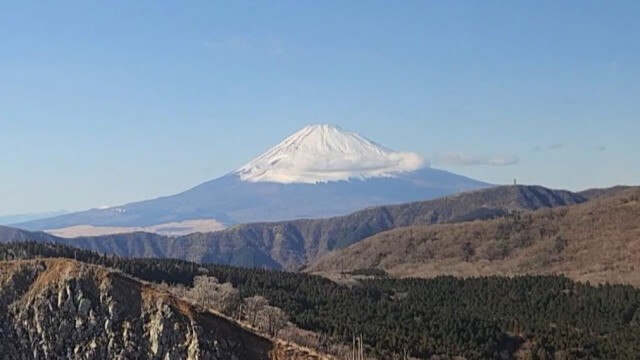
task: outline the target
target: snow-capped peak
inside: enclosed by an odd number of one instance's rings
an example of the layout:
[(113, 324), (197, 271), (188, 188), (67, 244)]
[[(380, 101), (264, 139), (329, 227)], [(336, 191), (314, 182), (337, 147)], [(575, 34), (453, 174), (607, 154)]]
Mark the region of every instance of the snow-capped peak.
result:
[(244, 181), (255, 182), (300, 183), (313, 183), (377, 177), (389, 177), (402, 172), (417, 170), (424, 165), (423, 159), (415, 153), (395, 152), (356, 133), (345, 130), (335, 125), (322, 124), (307, 126), (289, 137), (260, 156), (234, 172)]

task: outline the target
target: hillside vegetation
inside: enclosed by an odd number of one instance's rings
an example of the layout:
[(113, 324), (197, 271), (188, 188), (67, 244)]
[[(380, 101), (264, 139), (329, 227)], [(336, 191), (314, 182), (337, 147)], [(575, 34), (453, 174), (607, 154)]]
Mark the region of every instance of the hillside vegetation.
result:
[(465, 221), (494, 218), (515, 211), (525, 211), (579, 203), (586, 201), (583, 196), (566, 191), (552, 190), (537, 186), (502, 186), (458, 194), (428, 201), (370, 208), (346, 216), (322, 219), (246, 224), (218, 232), (194, 234), (180, 237), (167, 237), (143, 233), (122, 234), (97, 237), (83, 237), (72, 239), (63, 239), (46, 234), (22, 232), (0, 228), (0, 241), (23, 240), (31, 239), (44, 242), (55, 242), (84, 248), (106, 253), (113, 253), (130, 257), (167, 257), (185, 259), (199, 262), (251, 267), (262, 267), (293, 270), (332, 250), (344, 248), (370, 236), (387, 230), (405, 226)]
[(593, 188), (581, 191), (576, 194), (578, 194), (589, 200), (608, 196), (612, 196), (626, 191), (633, 188), (632, 186), (627, 186), (620, 185), (607, 188)]
[[(243, 298), (256, 295), (264, 296), (271, 304), (285, 310), (298, 326), (325, 334), (328, 338), (350, 344), (353, 334), (362, 334), (367, 346), (367, 352), (377, 358), (388, 358), (393, 354), (406, 354), (421, 358), (448, 359), (458, 356), (468, 359), (637, 359), (640, 348), (637, 340), (640, 336), (640, 290), (630, 286), (614, 285), (594, 286), (573, 281), (561, 276), (490, 277), (463, 279), (445, 276), (432, 279), (373, 278), (362, 281), (350, 288), (321, 277), (297, 273), (196, 264), (178, 260), (160, 259), (129, 259), (101, 255), (56, 244), (31, 243), (0, 244), (0, 259), (61, 256), (113, 267), (126, 273), (146, 280), (191, 286), (195, 277), (204, 274), (214, 277), (237, 288)], [(54, 284), (64, 271), (60, 271), (49, 280)], [(248, 359), (258, 359), (262, 357), (240, 357)]]
[(539, 274), (564, 274), (574, 279), (582, 281), (640, 284), (640, 188), (631, 188), (581, 204), (526, 213), (514, 213), (502, 218), (486, 221), (400, 228), (376, 235), (344, 249), (327, 255), (310, 266), (306, 271), (327, 273), (334, 277), (336, 272), (365, 268), (380, 268), (395, 276), (409, 276), (430, 277), (440, 275), (471, 276), (492, 275)]

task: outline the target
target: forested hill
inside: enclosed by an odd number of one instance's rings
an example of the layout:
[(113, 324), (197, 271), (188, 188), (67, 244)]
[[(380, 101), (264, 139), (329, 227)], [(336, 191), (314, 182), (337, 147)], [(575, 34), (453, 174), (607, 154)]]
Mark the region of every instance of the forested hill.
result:
[(33, 241), (41, 243), (54, 243), (71, 246), (84, 249), (91, 249), (102, 253), (117, 254), (125, 256), (129, 253), (143, 253), (145, 257), (166, 257), (168, 242), (171, 238), (156, 234), (141, 232), (109, 235), (93, 237), (61, 238), (41, 231), (33, 232), (5, 226), (0, 226), (0, 243), (18, 242), (25, 241)]
[(189, 284), (198, 273), (214, 276), (222, 282), (230, 282), (240, 290), (242, 296), (261, 295), (288, 313), (292, 321), (301, 327), (326, 334), (332, 339), (350, 343), (353, 334), (362, 334), (370, 354), (383, 358), (391, 353), (404, 353), (421, 358), (429, 358), (435, 355), (462, 356), (467, 359), (636, 359), (640, 351), (640, 290), (631, 286), (613, 285), (593, 286), (558, 276), (490, 277), (466, 279), (443, 277), (420, 279), (371, 278), (349, 289), (323, 278), (306, 274), (199, 264), (167, 259), (130, 259), (101, 255), (56, 244), (19, 243), (0, 245), (0, 260), (20, 258), (49, 257), (65, 257), (116, 268), (128, 274), (150, 281)]
[(396, 276), (415, 276), (428, 277), (446, 274), (460, 276), (532, 274), (565, 274), (571, 278), (584, 281), (626, 283), (640, 285), (640, 186), (615, 192), (609, 196), (602, 196), (579, 205), (510, 215), (495, 220), (427, 226), (415, 226), (388, 231), (364, 240), (345, 249), (328, 254), (309, 267), (311, 272), (346, 271), (362, 268), (381, 268)]
[[(107, 253), (113, 253), (130, 257), (166, 257), (186, 259), (200, 262), (226, 264), (237, 266), (295, 269), (332, 250), (344, 248), (372, 235), (394, 228), (415, 225), (466, 221), (499, 217), (514, 211), (524, 211), (580, 203), (587, 199), (577, 194), (560, 190), (552, 190), (537, 186), (502, 186), (469, 192), (428, 201), (370, 208), (345, 216), (323, 219), (286, 221), (282, 222), (243, 224), (220, 232), (194, 234), (175, 238), (139, 233), (94, 237), (85, 237), (68, 240), (40, 234), (34, 237), (39, 241), (53, 241)], [(0, 231), (0, 241), (9, 241), (16, 238), (14, 233), (4, 237)], [(24, 240), (29, 238), (28, 233), (22, 233), (17, 239)]]

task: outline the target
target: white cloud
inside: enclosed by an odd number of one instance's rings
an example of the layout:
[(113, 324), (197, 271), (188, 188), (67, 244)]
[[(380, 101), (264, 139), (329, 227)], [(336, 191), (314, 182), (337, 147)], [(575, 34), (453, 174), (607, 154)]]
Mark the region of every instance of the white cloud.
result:
[(230, 36), (223, 39), (204, 41), (204, 47), (213, 50), (243, 51), (250, 50), (253, 46), (251, 42), (246, 38), (241, 37), (237, 36)]
[(285, 51), (283, 43), (278, 39), (274, 37), (258, 38), (251, 38), (235, 35), (219, 39), (203, 41), (203, 47), (212, 51), (224, 53), (245, 53), (266, 55), (277, 58), (283, 55)]
[(551, 150), (559, 150), (563, 148), (564, 147), (564, 143), (560, 142), (556, 142), (549, 145), (541, 146), (542, 145), (537, 145), (532, 148), (532, 152), (536, 153), (540, 153), (546, 149)]
[(436, 163), (449, 165), (468, 166), (480, 165), (489, 166), (507, 166), (517, 164), (519, 160), (517, 157), (513, 156), (498, 155), (486, 156), (472, 156), (459, 151), (451, 151), (447, 152), (443, 152), (436, 155), (434, 161)]

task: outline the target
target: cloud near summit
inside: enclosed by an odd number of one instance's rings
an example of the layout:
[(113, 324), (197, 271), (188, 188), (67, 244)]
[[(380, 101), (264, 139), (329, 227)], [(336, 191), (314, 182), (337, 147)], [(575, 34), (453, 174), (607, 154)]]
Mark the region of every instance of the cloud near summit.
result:
[(490, 166), (507, 166), (517, 164), (519, 161), (518, 157), (502, 155), (480, 156), (475, 156), (466, 154), (460, 151), (450, 151), (446, 152), (442, 152), (435, 155), (434, 159), (434, 163), (446, 165), (469, 166), (479, 165)]

